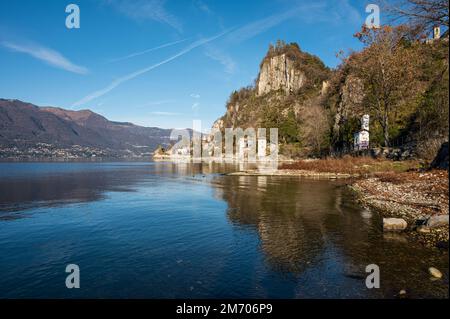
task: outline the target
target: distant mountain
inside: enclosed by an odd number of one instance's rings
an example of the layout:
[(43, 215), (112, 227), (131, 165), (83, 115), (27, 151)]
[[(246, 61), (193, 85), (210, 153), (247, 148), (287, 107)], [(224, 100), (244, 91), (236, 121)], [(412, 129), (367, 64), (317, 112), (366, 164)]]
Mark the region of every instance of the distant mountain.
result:
[(73, 111), (50, 107), (39, 107), (35, 105), (17, 100), (0, 99), (0, 157), (31, 157), (35, 156), (54, 157), (80, 157), (101, 156), (130, 157), (147, 155), (154, 151), (158, 145), (169, 145), (170, 130), (151, 127), (144, 127), (135, 125), (131, 123), (113, 122), (89, 110)]

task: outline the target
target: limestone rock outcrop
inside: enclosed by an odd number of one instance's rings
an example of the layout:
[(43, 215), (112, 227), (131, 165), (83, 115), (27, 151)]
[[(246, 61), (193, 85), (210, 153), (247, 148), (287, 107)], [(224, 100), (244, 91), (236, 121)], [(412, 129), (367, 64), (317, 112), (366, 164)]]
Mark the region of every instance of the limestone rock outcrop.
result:
[(349, 113), (352, 113), (356, 109), (360, 108), (364, 98), (364, 88), (361, 80), (351, 75), (346, 77), (344, 83), (340, 89), (339, 96), (339, 101), (337, 111), (335, 117), (335, 121), (333, 129), (335, 136), (339, 136), (340, 130), (341, 125), (349, 118)]
[(295, 68), (295, 62), (285, 54), (271, 57), (263, 62), (257, 84), (257, 95), (260, 96), (276, 90), (282, 90), (287, 94), (293, 93), (301, 88), (304, 84), (306, 80), (305, 74), (299, 70)]

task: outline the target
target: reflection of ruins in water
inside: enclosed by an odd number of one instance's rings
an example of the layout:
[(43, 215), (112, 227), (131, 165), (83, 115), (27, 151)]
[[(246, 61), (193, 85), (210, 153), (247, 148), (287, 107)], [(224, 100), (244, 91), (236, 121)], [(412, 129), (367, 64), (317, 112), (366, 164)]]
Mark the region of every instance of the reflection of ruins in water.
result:
[[(404, 288), (412, 298), (416, 292), (419, 297), (438, 296), (448, 297), (448, 279), (437, 282), (430, 281), (427, 269), (432, 265), (444, 271), (444, 277), (448, 278), (448, 252), (438, 254), (413, 244), (400, 234), (383, 234), (379, 215), (359, 206), (347, 188), (342, 185), (345, 181), (318, 181), (285, 176), (228, 176), (222, 174), (243, 169), (235, 163), (190, 163), (157, 162), (153, 163), (44, 164), (4, 164), (0, 173), (0, 220), (15, 219), (29, 216), (23, 209), (39, 208), (70, 203), (97, 201), (115, 196), (110, 192), (120, 191), (120, 200), (127, 197), (126, 192), (134, 191), (140, 200), (135, 212), (131, 206), (129, 212), (143, 218), (157, 216), (164, 219), (168, 210), (176, 209), (177, 222), (161, 224), (166, 239), (178, 244), (176, 231), (183, 228), (201, 238), (195, 249), (195, 260), (204, 253), (210, 253), (207, 264), (211, 266), (210, 275), (215, 278), (230, 278), (224, 269), (231, 264), (234, 271), (244, 276), (255, 277), (261, 285), (275, 278), (289, 284), (285, 292), (295, 288), (295, 297), (353, 297), (357, 296), (382, 297), (392, 297)], [(200, 215), (196, 205), (187, 207), (174, 197), (174, 206), (170, 206), (172, 198), (179, 193), (170, 193), (174, 186), (179, 190), (180, 186), (187, 194), (195, 196), (200, 192), (207, 208)], [(382, 273), (382, 288), (368, 291), (365, 286), (365, 267), (373, 263), (379, 265)], [(74, 211), (87, 211), (104, 217), (108, 221), (108, 211), (95, 210), (97, 205), (82, 205)], [(213, 244), (208, 251), (202, 241), (220, 241), (222, 237), (229, 241), (218, 249)], [(193, 215), (203, 229), (191, 228), (185, 224)], [(254, 243), (260, 246), (255, 255)], [(38, 209), (37, 213), (45, 213), (47, 209)], [(145, 232), (144, 236), (152, 236), (151, 232)], [(160, 193), (166, 201), (160, 202)], [(324, 288), (329, 289), (329, 293), (324, 292)], [(171, 253), (168, 247), (167, 256)], [(212, 192), (215, 199), (210, 198)]]

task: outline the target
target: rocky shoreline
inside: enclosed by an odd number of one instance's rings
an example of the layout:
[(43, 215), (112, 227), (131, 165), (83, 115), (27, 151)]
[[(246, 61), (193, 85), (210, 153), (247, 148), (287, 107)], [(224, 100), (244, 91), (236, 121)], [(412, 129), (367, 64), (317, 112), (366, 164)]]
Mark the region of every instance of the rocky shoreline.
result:
[(354, 192), (359, 203), (363, 206), (380, 214), (385, 223), (400, 221), (400, 226), (384, 227), (385, 232), (399, 232), (406, 233), (410, 239), (417, 241), (427, 246), (448, 249), (449, 231), (448, 219), (449, 211), (449, 188), (448, 171), (442, 170), (395, 172), (378, 172), (370, 174), (358, 173), (321, 172), (309, 170), (283, 169), (265, 171), (256, 169), (236, 172), (227, 174), (229, 176), (296, 176), (304, 178), (323, 179), (349, 179), (349, 188)]
[(382, 173), (370, 178), (356, 180), (350, 187), (356, 194), (359, 202), (364, 206), (377, 211), (384, 219), (384, 223), (389, 223), (394, 219), (406, 222), (404, 226), (399, 231), (407, 233), (411, 238), (431, 247), (448, 248), (449, 232), (448, 220), (449, 208), (449, 197), (448, 172), (435, 170), (422, 172)]
[(263, 170), (247, 170), (245, 171), (234, 172), (226, 175), (231, 176), (295, 176), (308, 178), (321, 179), (342, 179), (355, 178), (361, 175), (355, 174), (340, 173), (324, 172), (319, 172), (303, 170), (271, 170), (267, 171)]

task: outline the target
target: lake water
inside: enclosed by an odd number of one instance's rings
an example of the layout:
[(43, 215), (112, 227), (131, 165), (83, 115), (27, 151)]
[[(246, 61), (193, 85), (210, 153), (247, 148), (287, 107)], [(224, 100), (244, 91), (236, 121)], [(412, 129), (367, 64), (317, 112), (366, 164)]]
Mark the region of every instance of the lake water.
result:
[[(293, 177), (250, 177), (226, 176), (221, 173), (239, 170), (236, 166), (215, 164), (150, 163), (0, 163), (0, 298), (393, 298), (404, 288), (411, 298), (448, 298), (448, 252), (422, 248), (401, 235), (383, 235), (380, 216), (359, 206), (343, 182), (310, 180)], [(80, 266), (81, 289), (67, 289), (65, 268), (69, 263)], [(365, 267), (370, 264), (378, 264), (381, 272), (381, 288), (367, 289)], [(431, 265), (444, 272), (444, 279), (432, 281), (427, 270)]]

